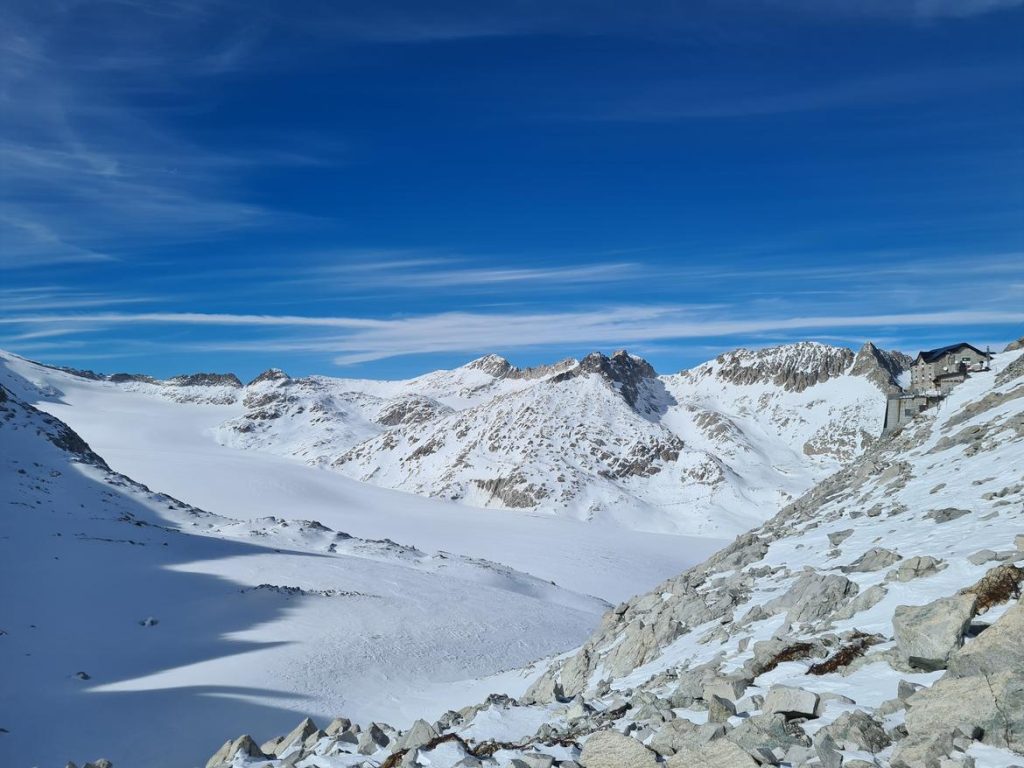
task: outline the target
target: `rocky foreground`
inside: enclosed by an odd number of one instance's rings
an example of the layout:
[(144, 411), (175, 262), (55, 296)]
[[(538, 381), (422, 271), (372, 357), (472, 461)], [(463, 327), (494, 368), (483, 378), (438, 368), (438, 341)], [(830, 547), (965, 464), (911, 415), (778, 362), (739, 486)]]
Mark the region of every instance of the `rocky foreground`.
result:
[(248, 735), (229, 740), (208, 761), (207, 768), (222, 766), (409, 766), (551, 768), (756, 768), (760, 766), (821, 766), (825, 768), (1003, 768), (1024, 761), (1024, 357), (1017, 350), (997, 356), (992, 372), (975, 376), (956, 390), (938, 411), (924, 414), (901, 432), (872, 446), (864, 455), (705, 563), (610, 611), (585, 646), (555, 662), (519, 701), (498, 695), (429, 723), (421, 720), (402, 731), (382, 723), (356, 724), (340, 717), (321, 729), (306, 719), (290, 733), (260, 744)]

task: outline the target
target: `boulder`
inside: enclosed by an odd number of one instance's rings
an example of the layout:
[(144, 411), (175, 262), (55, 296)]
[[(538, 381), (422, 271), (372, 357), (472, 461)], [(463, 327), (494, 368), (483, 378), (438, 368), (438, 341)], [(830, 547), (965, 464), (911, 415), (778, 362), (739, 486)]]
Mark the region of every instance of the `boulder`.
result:
[(766, 695), (763, 710), (765, 714), (781, 714), (788, 718), (800, 717), (815, 718), (821, 714), (822, 709), (820, 697), (815, 693), (798, 688), (776, 685), (771, 688)]
[(978, 736), (984, 743), (1024, 753), (1024, 670), (1017, 668), (998, 672), (963, 678), (955, 678), (948, 674), (931, 686), (918, 692), (907, 700), (906, 726), (910, 735), (906, 741), (916, 744), (923, 741), (952, 739), (955, 731)]
[(881, 723), (862, 711), (857, 710), (852, 712), (844, 712), (831, 724), (821, 729), (820, 733), (827, 734), (842, 749), (863, 751), (873, 753), (878, 753), (892, 744), (891, 738), (886, 734)]
[(415, 750), (425, 745), (432, 740), (438, 737), (437, 731), (428, 723), (424, 720), (418, 719), (404, 735), (399, 739), (397, 749)]
[(297, 726), (281, 739), (274, 754), (278, 756), (283, 756), (292, 748), (296, 746), (302, 746), (305, 741), (318, 730), (314, 722), (310, 718), (306, 718)]
[(350, 729), (352, 724), (348, 718), (339, 717), (332, 720), (325, 730), (325, 733), (330, 736), (333, 736)]
[(524, 703), (529, 704), (536, 703), (543, 704), (552, 703), (563, 696), (563, 690), (561, 684), (557, 682), (552, 672), (548, 671), (538, 678), (527, 690), (522, 699)]
[(814, 743), (815, 751), (823, 768), (842, 768), (844, 760), (839, 746), (831, 736), (827, 733), (820, 732), (816, 736)]
[(969, 594), (943, 598), (921, 606), (898, 606), (894, 614), (893, 623), (898, 652), (902, 660), (914, 668), (931, 671), (945, 668), (951, 654), (961, 647), (964, 636), (974, 615), (976, 598)]
[(851, 528), (829, 533), (828, 538), (830, 545), (834, 547), (839, 545), (855, 532), (852, 528)]
[(661, 726), (648, 742), (648, 747), (663, 756), (670, 756), (684, 748), (694, 748), (724, 734), (724, 728), (720, 725), (711, 725), (699, 726), (684, 718), (680, 717), (670, 721)]
[(657, 755), (637, 740), (612, 730), (596, 732), (586, 740), (578, 762), (585, 768), (658, 768)]
[(716, 696), (734, 702), (740, 698), (752, 682), (752, 678), (742, 675), (731, 675), (723, 677), (718, 677), (709, 681), (703, 686), (701, 696), (706, 702)]
[[(248, 757), (263, 758), (268, 757), (259, 748), (250, 735), (243, 735), (234, 740), (227, 741), (207, 762), (206, 768), (220, 768), (231, 763), (237, 754)], [(92, 763), (94, 767), (98, 763)]]
[(783, 755), (796, 746), (810, 746), (810, 740), (799, 726), (794, 722), (789, 722), (785, 716), (779, 713), (770, 714), (762, 713), (745, 719), (726, 734), (726, 738), (739, 746), (751, 754), (763, 750)]
[(918, 578), (936, 573), (944, 569), (946, 565), (942, 560), (929, 556), (915, 556), (904, 561), (896, 568), (886, 575), (886, 580), (904, 583)]
[(938, 768), (943, 760), (953, 751), (952, 734), (948, 733), (933, 733), (926, 736), (920, 736), (908, 737), (899, 742), (892, 756), (891, 763), (892, 768)]
[(528, 753), (520, 756), (512, 761), (513, 768), (551, 768), (554, 764), (554, 760), (553, 756), (536, 753)]
[(365, 755), (369, 755), (373, 754), (390, 743), (391, 739), (377, 723), (371, 723), (370, 727), (360, 734), (357, 741), (357, 750), (359, 754)]
[(787, 610), (786, 625), (814, 622), (828, 617), (845, 604), (858, 592), (858, 585), (843, 576), (836, 574), (825, 574), (814, 572), (806, 572), (799, 577), (785, 594), (764, 604), (763, 608), (769, 615)]
[(850, 564), (841, 568), (844, 573), (874, 572), (887, 567), (902, 559), (898, 553), (887, 549), (876, 547), (868, 550)]
[(732, 701), (716, 695), (712, 695), (707, 701), (708, 709), (708, 722), (715, 723), (726, 723), (729, 718), (736, 715), (736, 706)]
[(872, 586), (860, 593), (844, 607), (837, 611), (834, 617), (837, 620), (843, 620), (851, 618), (858, 613), (869, 609), (881, 601), (887, 593), (886, 587), (877, 584)]
[(974, 639), (970, 641), (951, 656), (948, 663), (949, 675), (957, 677), (992, 674), (1007, 669), (1013, 669), (1024, 672), (1024, 604), (1018, 603), (1007, 609), (1006, 613)]
[(737, 745), (727, 740), (720, 739), (703, 745), (685, 747), (667, 760), (666, 768), (758, 768), (758, 763), (744, 750)]
[(949, 507), (928, 512), (925, 517), (933, 520), (938, 524), (949, 522), (963, 516), (970, 514), (969, 510)]

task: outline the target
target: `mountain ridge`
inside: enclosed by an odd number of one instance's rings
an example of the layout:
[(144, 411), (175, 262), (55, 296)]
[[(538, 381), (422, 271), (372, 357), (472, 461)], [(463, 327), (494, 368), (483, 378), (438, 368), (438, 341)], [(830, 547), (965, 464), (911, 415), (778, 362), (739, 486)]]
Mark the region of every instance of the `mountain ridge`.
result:
[(283, 765), (290, 759), (357, 760), (371, 766), (563, 766), (567, 768), (757, 768), (761, 766), (868, 768), (1006, 768), (1024, 757), (1024, 655), (1018, 640), (1024, 627), (1024, 356), (1010, 351), (993, 359), (992, 371), (977, 374), (952, 392), (942, 410), (930, 411), (879, 442), (785, 508), (701, 564), (609, 610), (597, 631), (575, 652), (556, 660), (517, 701), (496, 697), (403, 730), (377, 723), (374, 740), (344, 717), (300, 744), (293, 733), (264, 743), (229, 739), (207, 765)]

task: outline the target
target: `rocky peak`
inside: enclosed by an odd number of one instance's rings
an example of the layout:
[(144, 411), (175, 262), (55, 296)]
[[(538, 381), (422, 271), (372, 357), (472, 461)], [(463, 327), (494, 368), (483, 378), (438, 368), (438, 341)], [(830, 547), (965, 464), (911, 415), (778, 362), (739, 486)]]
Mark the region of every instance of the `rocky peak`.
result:
[(631, 407), (635, 407), (639, 397), (640, 386), (643, 380), (656, 378), (657, 374), (653, 367), (643, 358), (632, 356), (625, 350), (618, 350), (610, 357), (598, 352), (592, 352), (582, 359), (577, 366), (553, 377), (550, 381), (556, 384), (585, 374), (597, 374), (616, 389)]
[(250, 386), (264, 382), (274, 382), (291, 380), (289, 375), (279, 368), (270, 368), (260, 374), (250, 381), (246, 386)]
[(875, 346), (872, 342), (867, 341), (856, 354), (853, 365), (850, 371), (851, 375), (866, 377), (885, 392), (899, 392), (901, 388), (898, 383), (898, 378), (912, 363), (912, 358), (898, 351), (886, 351)]
[(186, 374), (173, 377), (163, 382), (169, 386), (228, 386), (234, 388), (242, 388), (242, 383), (235, 374), (231, 373), (224, 374), (200, 372), (201, 373)]
[(699, 374), (713, 373), (723, 380), (735, 384), (770, 383), (790, 391), (802, 391), (814, 385), (844, 374), (854, 361), (854, 352), (844, 347), (837, 347), (814, 342), (800, 342), (755, 350), (741, 348), (717, 357), (711, 367), (703, 366), (695, 371)]
[(464, 366), (465, 368), (473, 370), (478, 370), (498, 378), (503, 378), (518, 370), (505, 358), (495, 354), (490, 354), (474, 360)]
[(128, 383), (133, 382), (155, 384), (159, 383), (153, 376), (120, 372), (109, 375), (106, 380), (115, 383)]

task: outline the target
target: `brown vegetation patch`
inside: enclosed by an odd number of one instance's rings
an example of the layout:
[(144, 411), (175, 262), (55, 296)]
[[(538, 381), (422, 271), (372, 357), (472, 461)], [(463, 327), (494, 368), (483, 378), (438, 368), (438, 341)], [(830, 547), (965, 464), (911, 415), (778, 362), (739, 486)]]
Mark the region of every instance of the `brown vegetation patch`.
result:
[(976, 584), (961, 590), (961, 594), (973, 594), (977, 596), (976, 613), (984, 613), (990, 608), (1020, 597), (1022, 585), (1024, 581), (1024, 570), (1012, 564), (1002, 564), (988, 571)]
[(864, 655), (868, 648), (880, 642), (880, 637), (856, 632), (850, 641), (831, 656), (823, 661), (809, 667), (807, 674), (816, 675), (825, 675), (846, 667), (857, 658)]
[(815, 647), (811, 644), (806, 642), (798, 642), (786, 647), (774, 656), (766, 661), (762, 667), (760, 674), (774, 670), (781, 663), (806, 659), (812, 656)]

